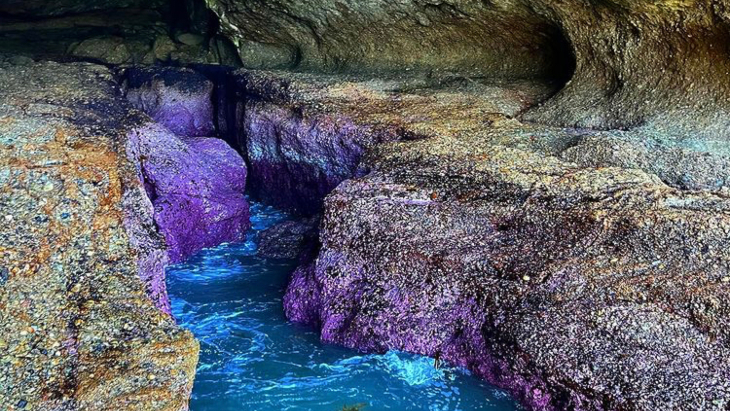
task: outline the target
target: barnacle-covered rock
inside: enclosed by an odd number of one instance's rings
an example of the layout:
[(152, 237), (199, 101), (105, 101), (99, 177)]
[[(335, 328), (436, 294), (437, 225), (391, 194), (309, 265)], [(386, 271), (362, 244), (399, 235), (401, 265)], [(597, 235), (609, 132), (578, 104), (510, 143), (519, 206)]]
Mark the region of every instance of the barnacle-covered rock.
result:
[(186, 410), (197, 362), (198, 345), (191, 333), (178, 327), (170, 316), (163, 269), (168, 260), (166, 246), (154, 223), (154, 210), (139, 175), (139, 166), (126, 150), (132, 135), (151, 122), (148, 117), (132, 109), (119, 93), (112, 73), (105, 67), (88, 64), (30, 63), (19, 66), (0, 61), (0, 210), (4, 224), (0, 236), (0, 409), (126, 410)]

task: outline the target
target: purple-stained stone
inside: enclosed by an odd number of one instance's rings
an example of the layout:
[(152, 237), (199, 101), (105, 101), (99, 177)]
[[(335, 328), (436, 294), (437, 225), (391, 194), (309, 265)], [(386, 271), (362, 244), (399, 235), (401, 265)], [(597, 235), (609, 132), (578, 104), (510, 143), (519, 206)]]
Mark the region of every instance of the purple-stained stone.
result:
[(248, 204), (244, 196), (246, 176), (246, 167), (242, 158), (222, 140), (214, 138), (180, 138), (161, 125), (148, 123), (132, 131), (129, 136), (130, 152), (139, 160), (141, 177), (148, 195), (154, 206), (156, 224), (165, 238), (171, 263), (180, 262), (192, 254), (204, 248), (243, 239), (250, 225), (249, 220)]
[(320, 209), (323, 198), (342, 181), (353, 176), (366, 147), (372, 144), (378, 137), (369, 127), (357, 127), (350, 118), (324, 115), (304, 118), (289, 109), (266, 103), (252, 102), (247, 105), (245, 113), (246, 148), (251, 172), (251, 184), (257, 195), (284, 208), (291, 209), (308, 214), (316, 212)]
[[(382, 165), (367, 176), (340, 184), (326, 199), (320, 234), (322, 247), (315, 261), (296, 269), (283, 301), (288, 319), (318, 327), (323, 341), (368, 352), (398, 350), (437, 357), (464, 368), (508, 391), (529, 409), (539, 411), (584, 411), (680, 409), (709, 409), (706, 398), (722, 398), (730, 390), (727, 346), (704, 335), (704, 330), (681, 314), (687, 307), (682, 293), (669, 294), (680, 275), (684, 284), (697, 280), (702, 274), (695, 261), (681, 255), (686, 243), (665, 241), (677, 234), (675, 204), (660, 210), (637, 189), (630, 201), (614, 203), (607, 220), (592, 219), (594, 197), (579, 190), (605, 190), (636, 178), (633, 174), (612, 170), (615, 181), (578, 190), (564, 180), (549, 194), (569, 197), (571, 201), (534, 196), (525, 205), (523, 186), (498, 183), (509, 180), (498, 163), (493, 175), (479, 174), (484, 185), (477, 201), (458, 195), (472, 189), (474, 179), (444, 179), (442, 162)], [(709, 223), (707, 210), (684, 208), (684, 227), (699, 243), (724, 241), (727, 216), (716, 227)], [(637, 275), (655, 281), (654, 288), (673, 297), (667, 300), (660, 292), (638, 302), (614, 297), (635, 284)], [(723, 288), (712, 282), (701, 291), (681, 290), (690, 294), (725, 296)], [(669, 261), (672, 266), (638, 265), (639, 255), (651, 255), (655, 260)], [(555, 167), (548, 172), (572, 173)], [(596, 170), (593, 181), (605, 175)], [(652, 188), (670, 190), (653, 182)], [(606, 230), (605, 221), (616, 225)], [(432, 195), (436, 189), (448, 194)]]
[(214, 85), (202, 75), (190, 69), (169, 67), (163, 68), (131, 68), (125, 72), (126, 82), (126, 96), (133, 106), (149, 115), (154, 120), (178, 135), (188, 137), (214, 136), (215, 130), (212, 97)]

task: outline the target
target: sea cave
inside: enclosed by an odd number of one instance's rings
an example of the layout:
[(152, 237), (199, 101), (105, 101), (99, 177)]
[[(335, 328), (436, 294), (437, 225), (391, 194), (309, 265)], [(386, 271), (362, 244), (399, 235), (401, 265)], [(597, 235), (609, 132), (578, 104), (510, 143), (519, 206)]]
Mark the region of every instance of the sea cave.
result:
[(730, 0), (4, 0), (0, 6), (0, 331), (0, 410), (50, 411), (382, 411), (586, 411), (730, 411)]

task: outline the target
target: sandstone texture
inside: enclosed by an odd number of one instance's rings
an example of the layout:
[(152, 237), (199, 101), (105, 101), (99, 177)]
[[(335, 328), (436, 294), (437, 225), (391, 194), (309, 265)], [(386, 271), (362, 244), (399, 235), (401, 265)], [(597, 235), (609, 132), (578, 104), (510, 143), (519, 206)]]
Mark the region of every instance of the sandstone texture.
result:
[(0, 62), (0, 162), (0, 211), (3, 221), (0, 245), (0, 409), (71, 410), (186, 410), (197, 361), (198, 344), (190, 333), (177, 327), (171, 317), (160, 309), (165, 309), (165, 292), (139, 280), (166, 258), (163, 239), (153, 231), (152, 210), (133, 162), (126, 156), (126, 127), (141, 120), (118, 94), (111, 71), (103, 67), (85, 64), (36, 63), (25, 66), (8, 65)]

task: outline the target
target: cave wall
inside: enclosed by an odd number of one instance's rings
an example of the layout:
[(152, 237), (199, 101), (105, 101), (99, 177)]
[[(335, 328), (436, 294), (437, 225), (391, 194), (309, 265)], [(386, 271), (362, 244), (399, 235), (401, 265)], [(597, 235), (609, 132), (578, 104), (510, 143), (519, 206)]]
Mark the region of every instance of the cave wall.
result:
[(597, 128), (617, 128), (648, 127), (668, 137), (693, 137), (725, 139), (730, 122), (725, 112), (728, 106), (730, 61), (727, 45), (730, 35), (725, 0), (672, 0), (636, 1), (625, 0), (595, 1), (533, 2), (535, 10), (560, 26), (572, 45), (578, 63), (575, 75), (560, 93), (526, 115), (524, 119), (561, 125)]
[(333, 73), (362, 73), (374, 75), (427, 76), (454, 73), (468, 78), (527, 79), (552, 82), (562, 90), (539, 106), (523, 113), (522, 120), (561, 126), (607, 129), (645, 127), (669, 139), (726, 140), (730, 117), (726, 114), (730, 90), (727, 79), (730, 72), (728, 0), (480, 0), (370, 0), (325, 0), (311, 3), (292, 0), (107, 0), (96, 2), (65, 0), (54, 2), (9, 0), (0, 5), (0, 52), (71, 58), (114, 64), (175, 64), (210, 63), (258, 69), (284, 69)]
[(182, 65), (202, 63), (209, 64), (240, 65), (237, 54), (229, 40), (218, 34), (218, 23), (214, 15), (207, 9), (203, 0), (110, 0), (91, 2), (78, 0), (46, 1), (21, 1), (11, 0), (0, 5), (0, 54), (19, 55), (36, 59), (63, 61), (72, 60), (81, 60), (114, 65), (137, 64), (149, 65), (160, 64)]
[(245, 66), (253, 68), (297, 68), (322, 71), (360, 71), (383, 72), (419, 70), (448, 70), (477, 75), (520, 77), (550, 76), (570, 64), (571, 56), (563, 55), (567, 48), (555, 26), (523, 5), (512, 2), (472, 1), (377, 1), (363, 2), (358, 0), (309, 2), (290, 0), (269, 1), (207, 0), (209, 7), (219, 16), (224, 32), (236, 42)]
[(208, 7), (218, 15), (223, 32), (236, 44), (244, 66), (251, 68), (286, 68), (331, 72), (362, 72), (397, 74), (449, 71), (473, 77), (548, 79), (566, 85), (563, 90), (540, 106), (524, 114), (524, 120), (556, 125), (605, 129), (647, 127), (668, 138), (725, 139), (730, 120), (725, 112), (730, 94), (728, 87), (728, 2), (724, 0), (660, 0), (642, 1), (620, 0), (503, 0), (481, 1), (454, 0), (442, 1), (402, 0), (300, 2), (293, 0), (207, 0)]

